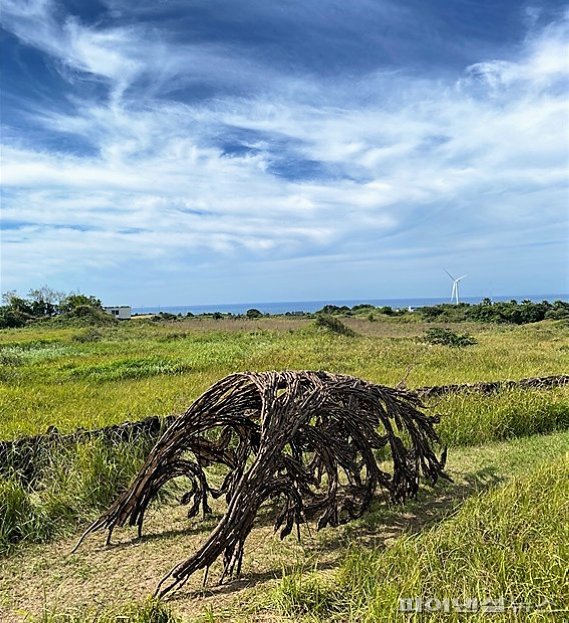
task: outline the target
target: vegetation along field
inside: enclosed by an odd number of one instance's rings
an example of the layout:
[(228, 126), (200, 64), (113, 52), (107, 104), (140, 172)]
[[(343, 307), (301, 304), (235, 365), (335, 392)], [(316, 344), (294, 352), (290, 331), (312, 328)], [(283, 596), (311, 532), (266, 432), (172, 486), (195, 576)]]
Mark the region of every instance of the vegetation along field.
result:
[[(426, 411), (441, 414), (439, 433), (448, 450), (448, 471), (453, 481), (422, 488), (417, 499), (400, 507), (378, 499), (362, 518), (337, 528), (304, 527), (299, 543), (292, 535), (281, 541), (273, 534), (269, 508), (257, 521), (246, 545), (242, 578), (225, 585), (202, 587), (201, 577), (193, 577), (181, 591), (161, 603), (148, 600), (158, 581), (175, 563), (188, 557), (217, 522), (224, 505), (215, 505), (212, 519), (187, 521), (184, 509), (176, 504), (176, 488), (151, 508), (145, 537), (137, 541), (131, 528), (118, 531), (113, 546), (106, 548), (100, 535), (93, 536), (75, 555), (69, 553), (86, 523), (102, 512), (133, 477), (149, 449), (148, 439), (109, 446), (97, 438), (55, 451), (31, 482), (4, 471), (0, 479), (0, 621), (147, 621), (465, 621), (569, 621), (569, 385), (548, 389), (508, 389), (487, 395), (475, 392), (450, 394), (426, 399)], [(30, 323), (0, 330), (0, 440), (44, 433), (52, 425), (62, 432), (100, 427), (150, 416), (182, 413), (211, 383), (237, 370), (320, 369), (353, 375), (391, 386), (403, 381), (410, 387), (566, 374), (569, 370), (569, 324), (560, 312), (526, 324), (460, 313), (448, 306), (440, 313), (399, 315), (376, 309), (330, 310), (317, 316), (247, 317), (134, 318), (117, 324), (87, 316)], [(401, 610), (420, 597), (429, 601), (429, 614)], [(492, 600), (498, 610), (489, 620), (483, 600)]]

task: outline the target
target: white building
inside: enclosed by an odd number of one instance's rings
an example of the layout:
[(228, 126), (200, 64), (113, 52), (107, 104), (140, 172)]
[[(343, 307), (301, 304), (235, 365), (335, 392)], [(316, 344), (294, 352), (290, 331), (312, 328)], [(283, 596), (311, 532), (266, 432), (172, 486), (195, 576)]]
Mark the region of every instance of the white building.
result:
[(131, 318), (132, 310), (131, 306), (109, 306), (104, 308), (105, 312), (120, 320), (125, 320)]

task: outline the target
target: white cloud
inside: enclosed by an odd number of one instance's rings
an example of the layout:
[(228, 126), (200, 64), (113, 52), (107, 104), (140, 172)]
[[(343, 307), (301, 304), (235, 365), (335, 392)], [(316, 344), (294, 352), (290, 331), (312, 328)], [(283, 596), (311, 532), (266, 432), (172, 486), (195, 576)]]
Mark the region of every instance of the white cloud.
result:
[[(432, 245), (453, 245), (459, 232), (461, 249), (496, 245), (495, 227), (508, 227), (502, 238), (523, 245), (565, 226), (567, 131), (566, 101), (563, 87), (569, 75), (565, 50), (566, 20), (528, 39), (519, 60), (484, 61), (468, 68), (456, 83), (382, 73), (367, 76), (354, 94), (354, 83), (278, 76), (272, 69), (230, 54), (218, 46), (173, 45), (138, 28), (89, 29), (76, 21), (57, 22), (55, 5), (47, 0), (23, 3), (7, 0), (4, 9), (6, 25), (23, 41), (45, 51), (73, 72), (93, 74), (109, 83), (109, 102), (75, 99), (76, 114), (39, 110), (30, 119), (47, 131), (87, 140), (96, 154), (80, 156), (35, 148), (24, 140), (3, 147), (3, 183), (7, 193), (2, 217), (15, 225), (3, 237), (4, 272), (10, 283), (32, 283), (40, 261), (46, 280), (71, 264), (78, 270), (117, 265), (140, 258), (155, 259), (181, 267), (190, 261), (286, 261), (305, 256), (338, 257), (357, 246), (357, 254), (371, 256), (419, 252), (426, 237)], [(153, 97), (179, 81), (205, 80), (209, 72), (211, 80), (228, 80), (245, 84), (266, 76), (265, 88), (248, 97), (224, 96), (203, 104), (182, 103)], [(250, 143), (258, 149), (228, 156), (219, 143), (237, 129), (263, 135)], [(297, 159), (299, 169), (313, 161), (329, 171), (312, 179), (274, 174), (282, 161)], [(527, 197), (547, 192), (548, 203), (537, 208)], [(149, 83), (140, 91), (133, 86), (144, 75)]]

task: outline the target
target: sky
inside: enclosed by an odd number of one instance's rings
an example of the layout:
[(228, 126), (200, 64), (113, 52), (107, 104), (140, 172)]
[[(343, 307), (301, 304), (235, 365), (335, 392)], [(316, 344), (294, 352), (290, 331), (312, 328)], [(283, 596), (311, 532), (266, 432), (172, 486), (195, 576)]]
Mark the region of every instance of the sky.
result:
[(463, 296), (569, 293), (569, 107), (569, 12), (565, 3), (480, 0), (288, 0), (4, 0), (0, 15), (2, 56), (1, 115), (1, 290), (24, 293), (45, 283), (55, 289), (95, 294), (106, 304), (159, 305), (448, 296), (451, 284), (444, 271), (468, 275), (460, 285)]

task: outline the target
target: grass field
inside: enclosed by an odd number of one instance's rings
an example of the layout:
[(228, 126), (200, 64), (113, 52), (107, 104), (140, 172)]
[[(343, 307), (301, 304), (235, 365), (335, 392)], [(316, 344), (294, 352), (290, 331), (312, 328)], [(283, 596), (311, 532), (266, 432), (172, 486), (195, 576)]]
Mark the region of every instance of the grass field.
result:
[(232, 372), (248, 370), (290, 369), (321, 369), (355, 375), (381, 384), (392, 385), (407, 377), (408, 387), (554, 374), (569, 370), (569, 329), (564, 321), (518, 326), (457, 325), (457, 331), (469, 331), (479, 343), (463, 349), (431, 345), (420, 340), (427, 326), (420, 323), (380, 322), (352, 319), (344, 321), (358, 334), (355, 338), (337, 335), (315, 328), (309, 320), (283, 319), (236, 320), (192, 320), (160, 324), (138, 321), (100, 328), (49, 328), (38, 326), (0, 332), (0, 383), (0, 439), (43, 432), (53, 424), (61, 431), (71, 431), (78, 427), (96, 427), (151, 415), (164, 415), (181, 412), (213, 382)]
[[(569, 612), (552, 612), (569, 606), (569, 388), (551, 390), (508, 390), (493, 395), (461, 394), (429, 399), (427, 409), (443, 414), (439, 428), (443, 442), (449, 446), (449, 470), (454, 482), (422, 489), (418, 499), (401, 507), (378, 503), (361, 519), (336, 529), (305, 530), (301, 544), (290, 537), (280, 543), (266, 517), (260, 517), (248, 541), (243, 578), (226, 586), (203, 590), (197, 577), (164, 605), (145, 601), (159, 578), (177, 562), (189, 556), (215, 524), (216, 519), (189, 523), (181, 508), (169, 501), (152, 508), (146, 536), (137, 542), (129, 529), (117, 533), (118, 544), (108, 549), (96, 535), (75, 555), (68, 554), (82, 526), (105, 508), (136, 471), (148, 447), (125, 444), (111, 449), (94, 440), (56, 455), (32, 490), (9, 478), (0, 479), (0, 546), (4, 550), (0, 580), (0, 620), (57, 622), (290, 621), (385, 621), (424, 620), (397, 611), (399, 598), (426, 597), (437, 599), (503, 599), (506, 605), (523, 602), (527, 608), (492, 615), (491, 621), (569, 621)], [(183, 411), (212, 382), (233, 371), (291, 368), (322, 369), (352, 374), (391, 386), (407, 376), (408, 387), (566, 373), (569, 369), (569, 329), (564, 321), (549, 321), (519, 327), (463, 324), (447, 327), (471, 334), (478, 343), (461, 349), (430, 345), (421, 339), (429, 325), (416, 322), (345, 320), (356, 336), (336, 335), (302, 319), (266, 318), (251, 320), (188, 320), (166, 323), (138, 321), (100, 328), (38, 326), (0, 332), (1, 394), (0, 440), (44, 431), (51, 424), (64, 431)], [(464, 621), (464, 614), (432, 613), (427, 620)], [(489, 621), (487, 613), (470, 614), (468, 620)], [(529, 611), (540, 603), (542, 612)]]

